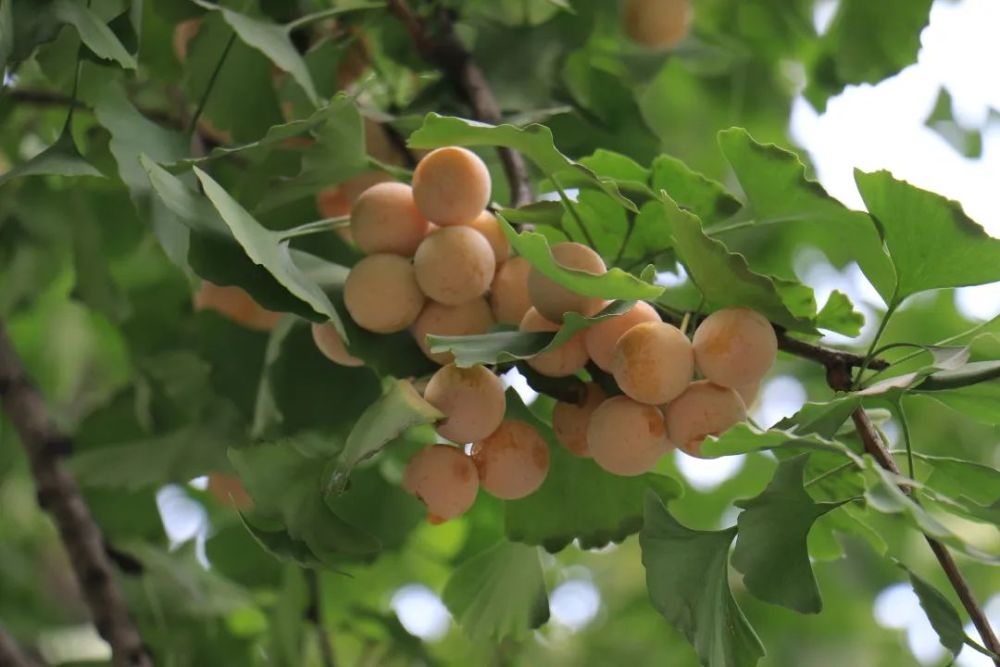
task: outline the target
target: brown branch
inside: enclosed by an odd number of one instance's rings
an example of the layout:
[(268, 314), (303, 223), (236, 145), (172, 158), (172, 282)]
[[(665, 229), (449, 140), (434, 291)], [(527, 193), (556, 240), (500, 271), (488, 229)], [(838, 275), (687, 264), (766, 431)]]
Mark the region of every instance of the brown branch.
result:
[(2, 626), (0, 626), (0, 664), (4, 667), (42, 667), (42, 662), (29, 655), (11, 635), (6, 632)]
[(42, 397), (29, 378), (3, 326), (0, 321), (0, 396), (4, 411), (15, 428), (26, 451), (36, 485), (39, 504), (51, 515), (57, 527), (83, 596), (98, 632), (111, 645), (114, 667), (151, 667), (153, 663), (130, 615), (121, 590), (115, 578), (113, 566), (107, 555), (102, 534), (82, 497), (78, 486), (61, 461), (61, 457), (71, 450), (71, 442), (51, 420)]
[[(432, 32), (422, 19), (412, 12), (405, 0), (388, 0), (389, 10), (403, 23), (417, 50), (425, 60), (439, 67), (468, 102), (478, 120), (494, 124), (501, 122), (500, 108), (484, 74), (456, 35), (452, 18), (448, 12), (441, 10), (436, 12), (436, 34)], [(515, 207), (528, 203), (533, 198), (526, 165), (520, 153), (506, 148), (497, 148), (510, 187), (511, 205)]]

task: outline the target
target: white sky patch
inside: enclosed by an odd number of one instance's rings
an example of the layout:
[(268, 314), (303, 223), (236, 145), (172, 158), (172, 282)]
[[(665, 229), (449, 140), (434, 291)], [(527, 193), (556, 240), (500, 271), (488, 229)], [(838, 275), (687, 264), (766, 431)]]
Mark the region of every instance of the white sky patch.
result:
[(796, 378), (786, 375), (780, 375), (766, 381), (761, 390), (756, 408), (752, 410), (752, 418), (762, 427), (769, 428), (785, 417), (791, 416), (800, 409), (807, 399), (807, 394), (802, 384)]
[(550, 610), (553, 620), (557, 623), (575, 632), (590, 624), (596, 617), (599, 611), (601, 602), (600, 592), (593, 583), (585, 579), (572, 579), (562, 583), (553, 590), (550, 596)]
[(400, 622), (409, 633), (427, 641), (442, 639), (450, 627), (450, 615), (440, 598), (426, 586), (419, 584), (408, 584), (398, 589), (392, 596), (391, 605)]
[(538, 397), (538, 393), (530, 387), (526, 379), (516, 368), (513, 368), (501, 376), (505, 388), (513, 388), (525, 404), (529, 405), (535, 401)]
[(736, 475), (742, 468), (745, 462), (745, 455), (726, 456), (714, 459), (703, 459), (687, 455), (680, 450), (675, 450), (675, 462), (679, 471), (693, 488), (699, 491), (708, 492), (716, 488)]

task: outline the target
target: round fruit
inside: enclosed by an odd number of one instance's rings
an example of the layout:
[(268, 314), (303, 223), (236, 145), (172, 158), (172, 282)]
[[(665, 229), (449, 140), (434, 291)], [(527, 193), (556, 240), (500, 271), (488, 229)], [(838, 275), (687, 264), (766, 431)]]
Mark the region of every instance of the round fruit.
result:
[(690, 0), (625, 0), (623, 7), (623, 21), (626, 34), (637, 43), (650, 48), (661, 49), (669, 49), (674, 47), (684, 39), (688, 34), (693, 13)]
[(761, 386), (759, 381), (754, 383), (733, 388), (743, 401), (744, 404), (748, 409), (754, 405), (758, 397)]
[(688, 454), (698, 456), (702, 441), (709, 435), (719, 435), (732, 426), (746, 419), (746, 409), (742, 399), (734, 390), (717, 385), (707, 380), (702, 380), (693, 383), (678, 397), (665, 407), (664, 411), (669, 437), (674, 443)]
[(351, 269), (344, 287), (344, 300), (348, 311), (355, 322), (364, 329), (378, 333), (390, 333), (404, 330), (414, 322), (425, 304), (425, 297), (418, 287), (411, 262), (401, 256), (390, 254), (375, 254), (362, 259)]
[(490, 211), (484, 211), (467, 225), (479, 232), (486, 238), (493, 250), (496, 262), (498, 265), (504, 262), (508, 259), (510, 252), (510, 244), (503, 231), (497, 218)]
[(528, 275), (531, 269), (530, 263), (522, 257), (512, 257), (499, 266), (490, 289), (490, 302), (496, 321), (500, 323), (518, 325), (531, 306), (531, 302), (528, 295), (527, 284)]
[(521, 498), (531, 494), (541, 486), (549, 468), (549, 452), (546, 443), (536, 429), (521, 421), (506, 420), (492, 434), (474, 444), (471, 455), (479, 474), (480, 481), (484, 489), (498, 498), (510, 500)]
[(749, 309), (737, 308), (721, 310), (709, 315), (698, 327), (693, 336), (693, 346), (697, 367), (706, 378), (717, 384), (728, 387), (742, 387), (759, 382), (775, 362), (777, 350), (777, 340), (772, 325), (761, 314)]
[[(547, 319), (554, 322), (561, 322), (565, 312), (575, 312), (588, 316), (594, 315), (604, 307), (605, 301), (599, 298), (580, 295), (554, 282), (533, 267), (528, 276), (528, 292), (532, 305)], [(556, 263), (565, 268), (576, 270), (598, 275), (606, 273), (606, 267), (600, 256), (589, 247), (579, 243), (563, 242), (550, 247)]]
[(581, 404), (568, 403), (560, 401), (555, 404), (552, 416), (552, 427), (557, 440), (572, 453), (581, 457), (591, 457), (587, 443), (587, 431), (591, 415), (606, 400), (606, 395), (599, 385), (595, 383), (586, 383), (586, 394)]
[(214, 310), (229, 319), (247, 328), (259, 331), (271, 331), (283, 314), (268, 310), (257, 304), (249, 294), (241, 288), (236, 286), (220, 286), (204, 280), (194, 298), (194, 310)]
[(607, 471), (618, 475), (633, 476), (645, 473), (652, 469), (660, 458), (674, 446), (667, 438), (663, 415), (658, 408), (637, 402), (625, 396), (616, 396), (606, 400), (592, 413), (587, 430), (588, 449), (596, 462)]
[(624, 393), (636, 401), (652, 405), (661, 405), (679, 396), (693, 379), (694, 361), (691, 344), (678, 328), (664, 322), (645, 322), (634, 326), (618, 339), (614, 349), (612, 371), (616, 381)]
[(358, 367), (364, 365), (364, 362), (348, 352), (342, 338), (333, 324), (328, 322), (323, 324), (315, 323), (311, 325), (313, 339), (317, 347), (328, 359), (337, 364), (350, 367)]
[(469, 224), (488, 206), (491, 193), (490, 175), (485, 163), (474, 153), (462, 147), (443, 147), (432, 151), (419, 162), (413, 174), (413, 192), (417, 207), (427, 219), (441, 226)]
[(421, 290), (431, 299), (447, 305), (457, 305), (479, 297), (487, 291), (494, 277), (495, 263), (493, 251), (485, 237), (469, 227), (444, 227), (429, 235), (419, 244), (414, 259), (416, 278)]
[(424, 399), (445, 414), (446, 418), (436, 425), (437, 433), (461, 445), (485, 438), (495, 431), (503, 420), (506, 408), (505, 389), (500, 379), (483, 366), (460, 368), (450, 364), (438, 370), (431, 378), (424, 392)]
[(433, 361), (441, 365), (449, 364), (455, 358), (451, 352), (432, 353), (426, 339), (427, 335), (452, 336), (466, 336), (486, 333), (495, 323), (490, 307), (483, 298), (477, 298), (456, 306), (448, 306), (433, 301), (429, 301), (413, 325), (413, 335), (424, 354)]
[(429, 518), (432, 522), (436, 523), (456, 517), (462, 514), (472, 506), (478, 491), (479, 483), (476, 468), (471, 459), (459, 448), (448, 445), (433, 445), (418, 452), (409, 462), (404, 472), (403, 487), (406, 491), (418, 497), (428, 508)]
[[(574, 374), (586, 365), (588, 358), (582, 332), (576, 334), (557, 348), (537, 354), (527, 360), (528, 365), (543, 375), (554, 377), (562, 377)], [(530, 332), (555, 332), (559, 330), (559, 325), (552, 323), (541, 316), (535, 308), (530, 308), (523, 317), (519, 327), (521, 331)]]
[(623, 314), (600, 322), (587, 329), (585, 333), (586, 348), (591, 359), (604, 371), (611, 372), (613, 356), (615, 345), (620, 337), (635, 325), (644, 322), (659, 322), (660, 318), (655, 309), (649, 304), (643, 301), (638, 301), (630, 310)]
[(366, 254), (390, 253), (411, 257), (426, 235), (428, 223), (420, 214), (414, 203), (410, 186), (403, 183), (385, 182), (376, 184), (361, 193), (351, 210), (350, 227), (355, 244)]

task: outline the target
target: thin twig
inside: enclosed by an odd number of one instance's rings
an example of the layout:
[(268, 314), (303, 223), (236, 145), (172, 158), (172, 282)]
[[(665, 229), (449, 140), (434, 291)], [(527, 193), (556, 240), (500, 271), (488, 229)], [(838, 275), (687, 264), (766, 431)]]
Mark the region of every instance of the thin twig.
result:
[(304, 571), (309, 593), (309, 607), (307, 611), (307, 616), (314, 623), (323, 667), (336, 667), (336, 662), (332, 645), (329, 634), (324, 622), (324, 615), (322, 611), (322, 594), (319, 574), (316, 570), (308, 569)]
[(196, 109), (189, 122), (187, 130), (188, 134), (192, 134), (196, 131), (198, 121), (205, 107), (219, 75), (235, 42), (237, 35), (234, 29), (226, 44), (212, 73)]
[(42, 667), (42, 663), (29, 655), (13, 637), (0, 625), (0, 666), (7, 667)]

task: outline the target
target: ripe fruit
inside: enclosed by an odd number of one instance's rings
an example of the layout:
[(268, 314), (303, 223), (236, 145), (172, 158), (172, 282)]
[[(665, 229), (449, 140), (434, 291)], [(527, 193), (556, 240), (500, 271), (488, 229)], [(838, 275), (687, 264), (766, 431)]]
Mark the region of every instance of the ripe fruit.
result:
[(239, 477), (228, 473), (214, 472), (209, 474), (207, 490), (215, 499), (225, 506), (240, 510), (249, 509), (254, 506), (254, 501), (247, 492)]
[(777, 351), (777, 340), (772, 325), (760, 314), (750, 309), (736, 308), (718, 311), (708, 316), (698, 327), (693, 336), (693, 345), (696, 364), (703, 376), (717, 384), (728, 387), (742, 387), (759, 382), (774, 363)]
[(625, 0), (623, 6), (623, 23), (626, 34), (634, 41), (644, 46), (657, 49), (666, 49), (673, 48), (687, 36), (693, 14), (690, 0)]
[(409, 462), (404, 472), (403, 487), (406, 491), (416, 496), (427, 506), (430, 520), (437, 523), (459, 516), (469, 509), (475, 500), (479, 485), (476, 467), (468, 456), (459, 448), (452, 446), (439, 444), (428, 447), (417, 453)]
[[(557, 348), (536, 355), (527, 360), (528, 365), (543, 375), (554, 377), (564, 377), (577, 372), (586, 365), (588, 359), (582, 331), (572, 337)], [(555, 332), (559, 330), (559, 326), (543, 318), (535, 308), (530, 308), (523, 317), (519, 327), (521, 331), (532, 332)]]
[(428, 236), (419, 244), (414, 259), (416, 279), (422, 291), (431, 299), (447, 305), (457, 305), (476, 298), (485, 293), (494, 277), (495, 265), (493, 250), (483, 235), (468, 227), (443, 227)]
[(644, 322), (633, 327), (620, 337), (614, 348), (612, 371), (616, 381), (625, 394), (639, 402), (654, 405), (666, 403), (681, 394), (691, 381), (694, 369), (694, 359), (691, 345), (685, 336), (674, 326), (661, 322)]
[(655, 309), (649, 304), (643, 301), (638, 301), (630, 310), (623, 314), (600, 322), (587, 329), (585, 333), (585, 341), (587, 350), (590, 357), (601, 369), (608, 372), (612, 372), (612, 362), (615, 345), (621, 336), (634, 326), (643, 322), (659, 322), (660, 318)]
[(335, 326), (330, 322), (320, 324), (314, 322), (311, 327), (314, 341), (317, 347), (328, 359), (337, 364), (350, 367), (359, 367), (364, 365), (363, 360), (353, 356), (348, 352), (342, 339)]
[(720, 386), (706, 380), (702, 380), (693, 383), (678, 397), (667, 406), (664, 411), (669, 437), (674, 443), (688, 454), (698, 456), (702, 441), (709, 435), (719, 435), (732, 426), (746, 419), (746, 409), (742, 399), (734, 390)]
[(576, 404), (559, 401), (555, 405), (552, 416), (552, 427), (557, 440), (572, 453), (578, 456), (585, 457), (591, 457), (587, 443), (587, 431), (591, 415), (606, 400), (606, 395), (597, 383), (587, 383), (586, 388), (586, 394), (582, 404)]
[(410, 186), (403, 183), (386, 182), (376, 184), (361, 193), (351, 210), (350, 227), (355, 244), (366, 254), (390, 253), (411, 257), (426, 235), (428, 223), (420, 214), (414, 203)]
[(490, 211), (484, 211), (467, 225), (479, 232), (486, 238), (493, 250), (496, 262), (498, 265), (504, 262), (508, 259), (510, 252), (510, 244), (500, 226), (498, 219)]
[(496, 430), (502, 421), (506, 410), (505, 389), (500, 379), (483, 366), (463, 368), (450, 364), (438, 370), (431, 378), (424, 392), (424, 398), (447, 417), (436, 425), (437, 433), (461, 445), (485, 438)]
[(490, 289), (490, 302), (496, 321), (500, 323), (518, 325), (531, 305), (527, 289), (527, 280), (531, 267), (530, 263), (522, 257), (512, 257), (499, 266)]
[(486, 333), (495, 323), (490, 307), (483, 298), (477, 298), (456, 306), (448, 306), (432, 301), (428, 302), (413, 325), (413, 335), (424, 354), (437, 363), (442, 365), (450, 363), (455, 358), (451, 352), (432, 353), (426, 339), (428, 334), (445, 336), (474, 335)]
[(236, 286), (220, 286), (204, 280), (194, 298), (194, 310), (215, 310), (227, 318), (247, 328), (259, 331), (270, 331), (283, 314), (268, 310), (257, 304), (249, 294), (241, 288)]
[[(552, 281), (533, 267), (528, 276), (528, 292), (532, 304), (542, 316), (553, 322), (562, 322), (564, 312), (577, 312), (589, 317), (601, 310), (605, 303), (603, 299), (580, 295)], [(562, 242), (551, 247), (552, 254), (556, 262), (563, 267), (599, 275), (606, 272), (606, 267), (602, 259), (594, 250), (580, 243)]]
[(498, 498), (510, 500), (521, 498), (531, 494), (541, 486), (549, 468), (549, 451), (544, 439), (532, 426), (520, 421), (506, 420), (492, 434), (474, 444), (471, 455), (479, 474), (480, 481), (484, 489)]
[(615, 396), (605, 401), (592, 413), (587, 430), (587, 441), (589, 450), (595, 461), (607, 471), (618, 475), (631, 476), (642, 474), (653, 468), (659, 459), (674, 446), (667, 438), (663, 415), (656, 407), (639, 403), (625, 396)]
[(376, 254), (364, 258), (352, 268), (344, 285), (344, 302), (353, 320), (364, 329), (378, 333), (390, 333), (404, 330), (414, 322), (422, 309), (426, 299), (416, 283), (413, 266), (406, 258), (391, 254)]
[(429, 220), (441, 226), (460, 225), (468, 224), (478, 216), (488, 205), (491, 193), (490, 175), (485, 163), (474, 153), (462, 147), (443, 147), (432, 151), (418, 163), (412, 178), (414, 198), (421, 213)]
[(760, 389), (760, 382), (755, 382), (755, 383), (734, 388), (734, 389), (743, 401), (744, 404), (748, 409), (754, 405), (758, 397)]

